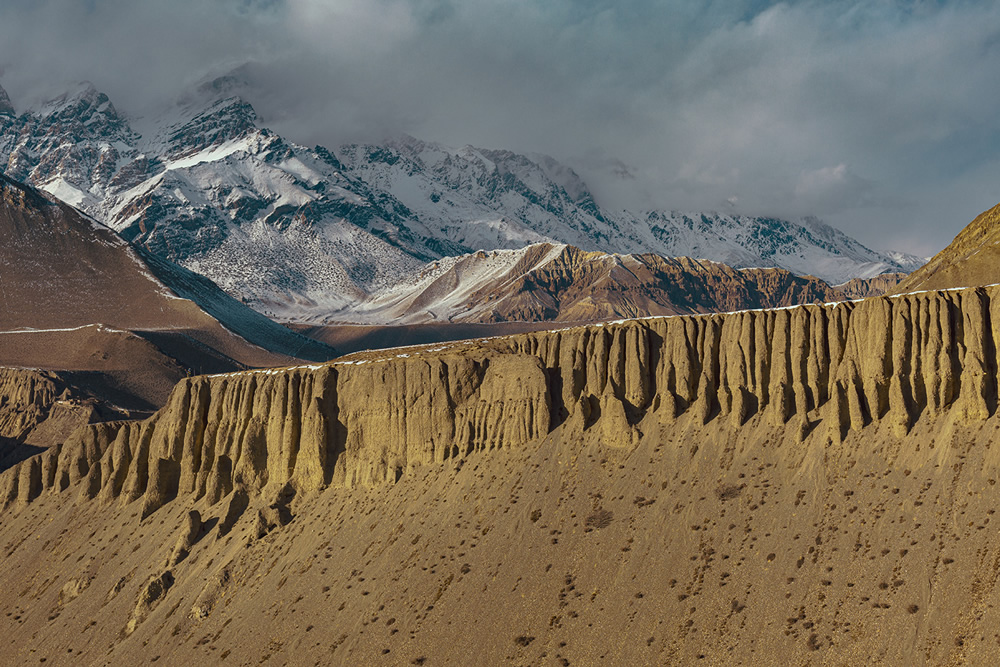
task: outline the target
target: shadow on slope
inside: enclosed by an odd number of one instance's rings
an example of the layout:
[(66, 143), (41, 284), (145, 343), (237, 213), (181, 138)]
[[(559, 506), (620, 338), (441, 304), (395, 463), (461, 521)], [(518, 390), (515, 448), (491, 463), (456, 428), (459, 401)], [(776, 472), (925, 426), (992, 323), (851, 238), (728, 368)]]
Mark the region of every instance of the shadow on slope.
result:
[(232, 332), (253, 344), (275, 353), (309, 361), (327, 361), (337, 356), (337, 352), (326, 344), (296, 333), (258, 313), (227, 294), (209, 279), (154, 255), (145, 249), (136, 247), (137, 252), (156, 277), (180, 297), (192, 301)]

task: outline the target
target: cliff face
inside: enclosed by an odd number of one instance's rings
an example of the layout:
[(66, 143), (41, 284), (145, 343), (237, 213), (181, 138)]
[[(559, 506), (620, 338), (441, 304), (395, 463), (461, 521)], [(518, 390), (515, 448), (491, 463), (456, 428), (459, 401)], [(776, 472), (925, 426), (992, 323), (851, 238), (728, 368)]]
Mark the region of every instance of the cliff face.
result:
[(21, 440), (47, 416), (48, 411), (55, 402), (58, 390), (54, 376), (48, 373), (22, 369), (0, 368), (0, 436), (13, 440)]
[(810, 437), (835, 442), (873, 423), (887, 424), (897, 438), (906, 435), (915, 422), (947, 412), (951, 420), (985, 420), (997, 407), (997, 341), (1000, 336), (1000, 288), (979, 289), (780, 310), (642, 320), (457, 344), (434, 350), (415, 348), (405, 353), (364, 354), (328, 365), (191, 378), (179, 383), (164, 409), (145, 422), (87, 427), (59, 448), (0, 475), (0, 497), (8, 505), (28, 502), (47, 489), (61, 490), (83, 477), (82, 496), (129, 502), (141, 499), (143, 517), (179, 496), (216, 502), (238, 487), (254, 494), (290, 485), (297, 491), (313, 491), (329, 485), (368, 487), (397, 480), (418, 465), (461, 459), (476, 450), (522, 447), (558, 427), (599, 436), (604, 446), (626, 447), (636, 443), (650, 423), (727, 421), (734, 429), (749, 422), (784, 429), (795, 439)]

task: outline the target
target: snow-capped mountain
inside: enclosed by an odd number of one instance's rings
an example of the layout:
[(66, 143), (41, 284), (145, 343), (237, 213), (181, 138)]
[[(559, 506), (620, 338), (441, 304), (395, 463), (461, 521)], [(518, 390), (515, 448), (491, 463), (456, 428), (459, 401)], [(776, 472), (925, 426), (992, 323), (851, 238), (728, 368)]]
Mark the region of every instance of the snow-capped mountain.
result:
[(227, 77), (206, 83), (160, 117), (129, 123), (105, 95), (87, 84), (19, 115), (0, 88), (0, 164), (9, 176), (36, 186), (105, 222), (125, 238), (209, 278), (256, 309), (281, 319), (312, 319), (343, 309), (401, 282), (408, 285), (428, 261), (480, 250), (517, 249), (535, 243), (571, 244), (587, 251), (687, 255), (748, 267), (782, 267), (801, 274), (810, 273), (835, 283), (888, 271), (912, 270), (919, 261), (875, 252), (822, 223), (701, 214), (606, 212), (573, 170), (548, 157), (466, 147), (456, 150), (406, 137), (380, 145), (348, 145), (334, 153), (322, 147), (300, 147), (261, 126), (251, 105), (235, 94)]
[(290, 144), (257, 124), (253, 109), (239, 98), (216, 100), (201, 108), (188, 106), (172, 110), (150, 137), (139, 136), (117, 112), (106, 96), (88, 85), (19, 116), (0, 119), (0, 156), (7, 173), (43, 189), (105, 222), (127, 239), (218, 282), (223, 288), (261, 310), (305, 302), (317, 308), (340, 307), (449, 249), (434, 241), (415, 238), (407, 211), (392, 210), (395, 203), (370, 192), (364, 184), (342, 174), (335, 157), (322, 148), (310, 149)]
[(11, 112), (0, 116), (0, 154), (6, 174), (13, 179), (38, 186), (71, 205), (87, 209), (98, 205), (105, 193), (117, 185), (121, 171), (134, 160), (137, 154), (135, 144), (140, 138), (119, 115), (108, 97), (88, 84), (81, 84), (77, 88), (26, 113), (16, 117), (5, 92), (0, 99)]
[(603, 211), (579, 176), (572, 169), (547, 156), (478, 149), (468, 146), (458, 150), (406, 137), (379, 145), (348, 145), (337, 152), (346, 170), (375, 188), (392, 194), (437, 234), (471, 249), (516, 248), (537, 242), (566, 243), (585, 249), (628, 254), (649, 252), (667, 256), (686, 256), (723, 262), (734, 267), (780, 267), (802, 275), (811, 274), (837, 285), (855, 277), (866, 278), (886, 272), (912, 271), (927, 260), (901, 253), (879, 253), (812, 217), (796, 222), (772, 218), (706, 213)]
[(596, 249), (608, 249), (609, 245), (622, 243), (620, 231), (606, 220), (583, 182), (569, 169), (546, 157), (538, 156), (534, 158), (505, 151), (490, 151), (467, 146), (457, 150), (404, 137), (381, 145), (350, 145), (339, 148), (338, 157), (346, 170), (375, 189), (391, 194), (437, 235), (472, 250), (522, 247), (535, 242), (565, 243)]

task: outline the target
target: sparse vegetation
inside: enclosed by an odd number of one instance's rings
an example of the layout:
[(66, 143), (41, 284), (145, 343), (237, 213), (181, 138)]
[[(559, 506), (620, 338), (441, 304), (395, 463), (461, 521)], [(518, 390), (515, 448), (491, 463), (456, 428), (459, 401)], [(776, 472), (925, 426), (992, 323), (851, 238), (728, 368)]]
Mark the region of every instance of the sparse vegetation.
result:
[(588, 529), (595, 529), (599, 530), (607, 527), (613, 522), (614, 514), (609, 510), (601, 509), (597, 509), (585, 519), (584, 525)]
[(721, 485), (717, 488), (715, 492), (718, 499), (723, 502), (737, 498), (742, 492), (744, 486), (730, 483)]

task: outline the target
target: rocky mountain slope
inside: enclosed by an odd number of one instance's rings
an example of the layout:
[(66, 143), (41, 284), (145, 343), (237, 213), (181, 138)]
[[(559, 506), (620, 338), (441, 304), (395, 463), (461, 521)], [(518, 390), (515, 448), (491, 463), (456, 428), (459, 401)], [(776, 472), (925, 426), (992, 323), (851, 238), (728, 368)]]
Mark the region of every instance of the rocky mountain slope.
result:
[(901, 293), (920, 290), (932, 290), (1000, 283), (1000, 247), (1000, 204), (979, 215), (956, 236), (952, 243), (928, 261), (926, 265), (913, 273), (900, 283), (894, 291)]
[(723, 264), (686, 258), (667, 259), (656, 255), (619, 255), (597, 252), (585, 252), (571, 246), (540, 243), (516, 250), (486, 251), (443, 259), (427, 265), (416, 275), (344, 309), (310, 321), (315, 323), (408, 324), (440, 322), (459, 323), (533, 322), (593, 322), (620, 318), (776, 307), (841, 299), (839, 292), (813, 277), (800, 277), (780, 269), (753, 269), (735, 270)]
[(538, 242), (568, 243), (589, 251), (693, 256), (743, 267), (779, 267), (801, 274), (812, 274), (834, 283), (889, 271), (912, 270), (921, 260), (875, 252), (819, 222), (704, 214), (604, 212), (581, 179), (569, 168), (547, 157), (465, 148), (456, 150), (407, 138), (380, 146), (345, 146), (337, 152), (295, 145), (259, 125), (254, 111), (224, 77), (207, 83), (159, 119), (143, 119), (140, 134), (105, 95), (87, 85), (18, 116), (7, 102), (0, 111), (0, 162), (9, 176), (32, 184), (78, 207), (148, 250), (205, 276), (256, 309), (282, 319), (321, 317), (390, 287), (431, 260), (483, 250), (514, 249)]
[(179, 378), (191, 372), (210, 372), (256, 365), (286, 363), (298, 358), (330, 360), (336, 353), (330, 348), (283, 328), (228, 296), (207, 279), (131, 246), (109, 229), (83, 216), (75, 209), (0, 175), (0, 356), (0, 364), (103, 373), (135, 391), (150, 405), (160, 405), (151, 396), (166, 393)]
[(164, 408), (146, 422), (86, 426), (59, 447), (1, 474), (0, 585), (12, 592), (1, 622), (6, 654), (20, 662), (117, 664), (152, 661), (299, 664), (450, 664), (474, 658), (480, 664), (584, 664), (598, 657), (614, 664), (758, 663), (775, 659), (801, 663), (983, 664), (997, 652), (999, 543), (994, 532), (997, 421), (999, 288), (993, 287), (768, 311), (660, 318), (357, 356), (332, 364), (184, 379)]

